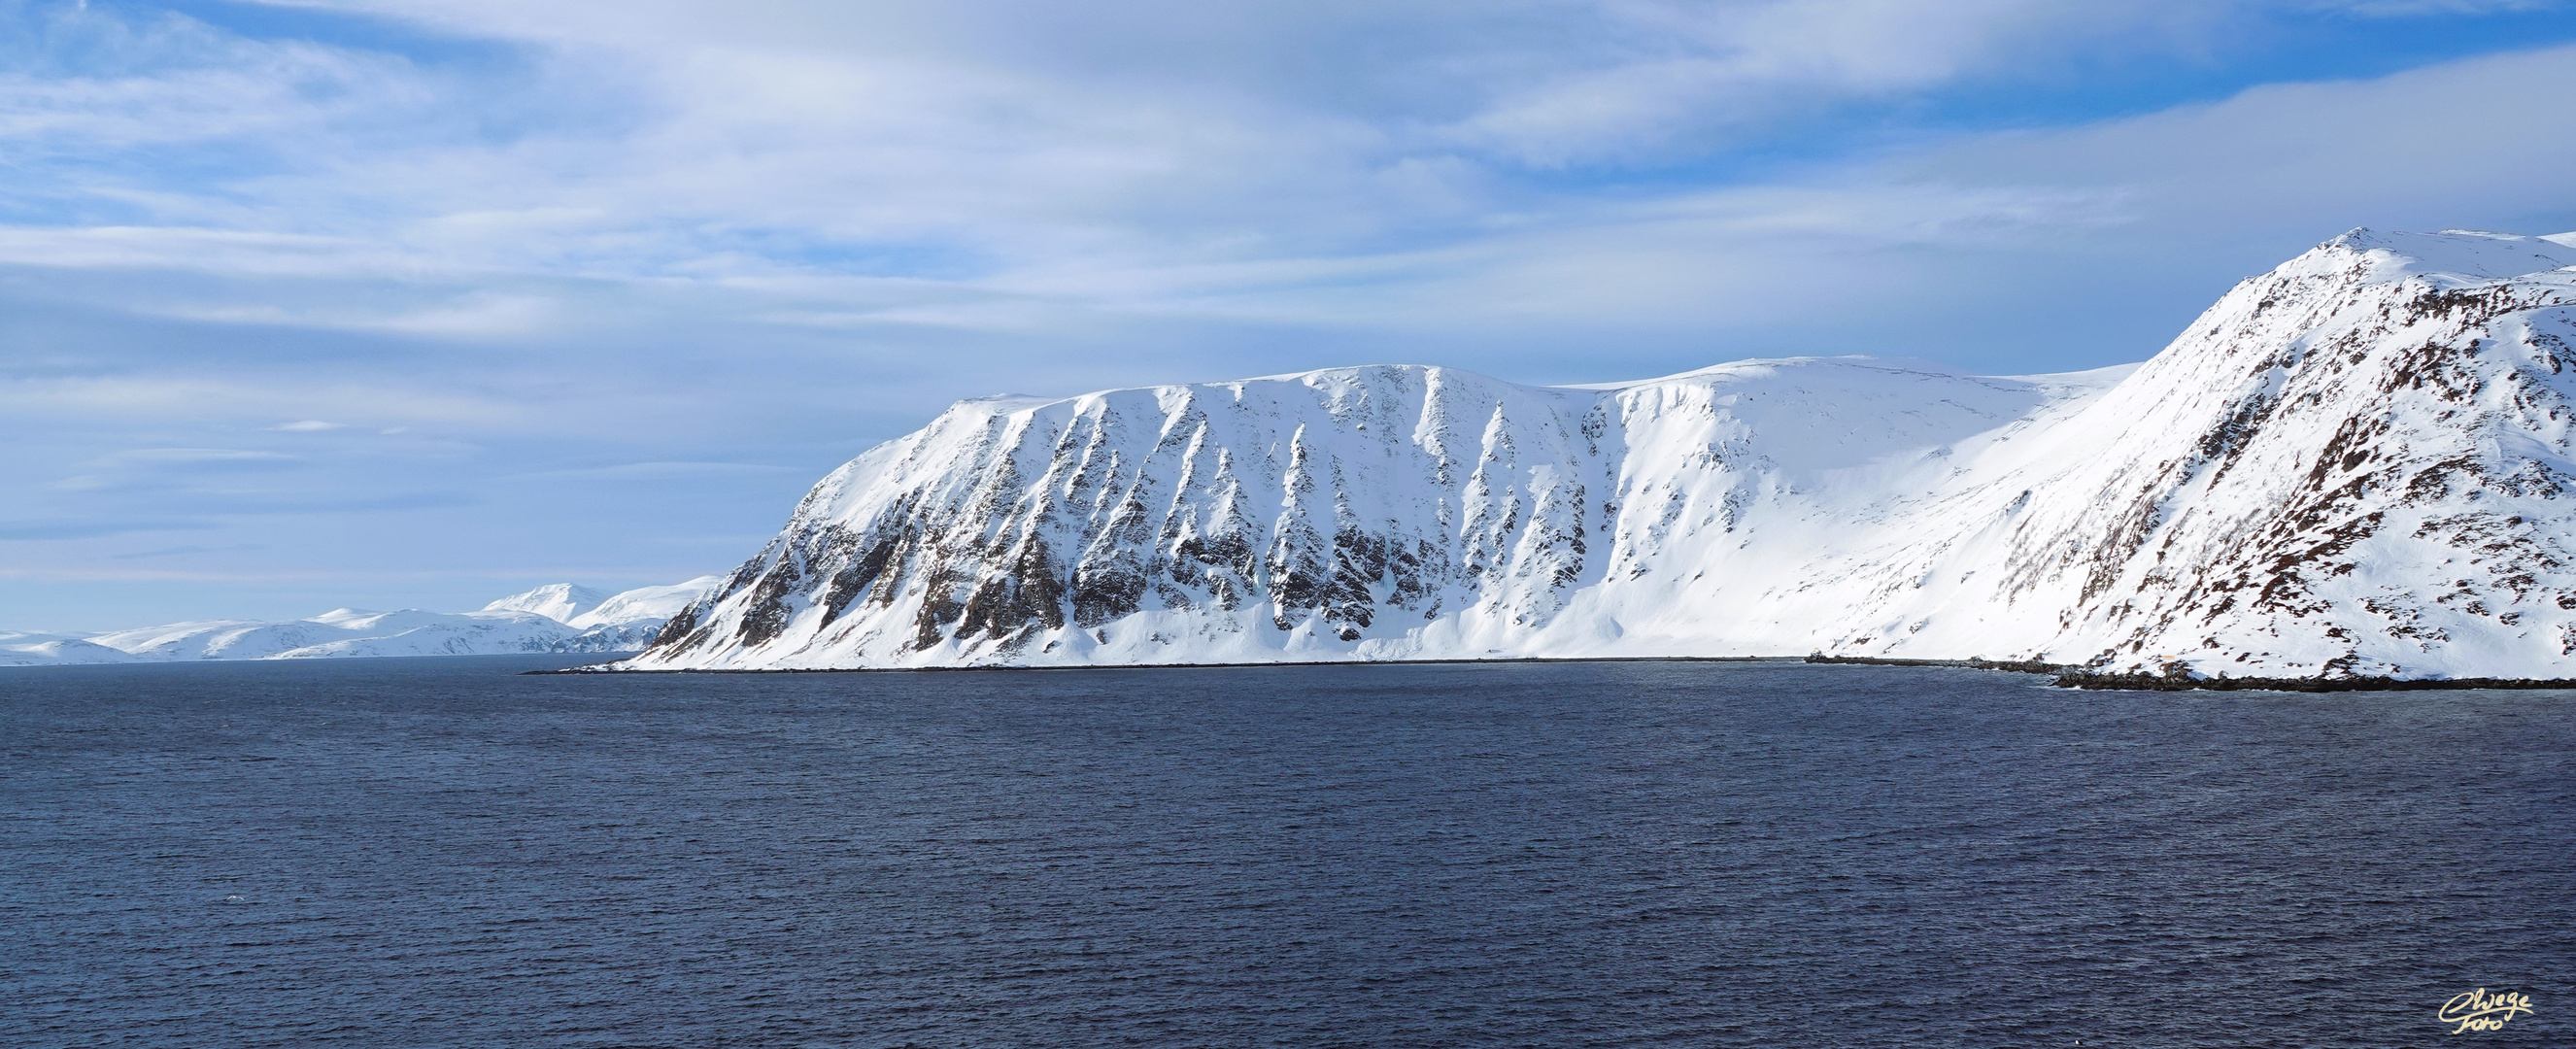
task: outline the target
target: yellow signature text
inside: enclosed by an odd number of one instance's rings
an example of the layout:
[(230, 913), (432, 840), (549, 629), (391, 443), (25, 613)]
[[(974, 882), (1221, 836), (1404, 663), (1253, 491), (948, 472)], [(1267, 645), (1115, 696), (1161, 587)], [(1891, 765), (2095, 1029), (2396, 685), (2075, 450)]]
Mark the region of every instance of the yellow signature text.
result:
[(2528, 995), (2502, 992), (2491, 994), (2484, 988), (2454, 996), (2442, 1006), (2438, 1016), (2441, 1023), (2458, 1025), (2448, 1033), (2455, 1034), (2471, 1031), (2495, 1031), (2515, 1016), (2531, 1014), (2533, 1010)]

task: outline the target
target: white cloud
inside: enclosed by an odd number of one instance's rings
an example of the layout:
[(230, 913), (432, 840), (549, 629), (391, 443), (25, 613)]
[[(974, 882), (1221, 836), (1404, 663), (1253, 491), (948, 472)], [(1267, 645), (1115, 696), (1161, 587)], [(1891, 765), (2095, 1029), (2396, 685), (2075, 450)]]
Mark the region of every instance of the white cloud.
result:
[(290, 369), (253, 368), (235, 376), (197, 375), (164, 366), (142, 373), (18, 380), (0, 384), (0, 409), (19, 421), (57, 423), (80, 420), (112, 420), (123, 426), (153, 419), (175, 424), (265, 429), (259, 422), (326, 406), (378, 418), (402, 419), (470, 433), (523, 431), (536, 426), (543, 413), (540, 405), (457, 389), (437, 389), (389, 375), (354, 381), (343, 365), (322, 376), (298, 376)]
[(2552, 10), (2566, 7), (2564, 0), (2315, 0), (2311, 6), (2321, 9), (2347, 12), (2373, 17), (2407, 17), (2431, 15), (2478, 15)]
[(1817, 115), (1839, 102), (1881, 100), (1934, 88), (2050, 70), (2090, 54), (2186, 50), (2238, 16), (2240, 5), (2203, 2), (2065, 4), (2051, 0), (1956, 0), (1939, 4), (1892, 0), (1820, 0), (1719, 4), (1640, 0), (1603, 6), (1625, 33), (1626, 45), (1597, 64), (1557, 71), (1501, 93), (1455, 129), (1461, 138), (1537, 164), (1575, 163), (1697, 146)]
[(199, 467), (211, 464), (253, 464), (260, 465), (292, 463), (296, 457), (266, 451), (210, 448), (145, 448), (118, 453), (111, 459), (122, 464), (169, 465)]
[(390, 310), (324, 306), (290, 307), (272, 303), (207, 305), (173, 304), (142, 308), (162, 316), (215, 323), (384, 332), (468, 339), (520, 337), (542, 334), (563, 322), (556, 301), (539, 296), (493, 292), (472, 292), (431, 304), (403, 303)]
[[(211, 267), (362, 266), (696, 277), (811, 267), (965, 274), (1045, 264), (1195, 264), (1351, 250), (1384, 240), (1446, 235), (1532, 203), (1510, 168), (1657, 154), (1797, 118), (1849, 99), (1878, 99), (2117, 47), (2168, 49), (2225, 20), (2216, 0), (2066, 4), (2043, 0), (1734, 2), (1539, 0), (1507, 5), (1205, 4), (730, 4), (358, 0), (321, 6), (402, 18), (516, 46), (526, 62), (505, 92), (414, 61), (311, 45), (248, 43), (174, 18), (127, 30), (114, 46), (137, 56), (123, 75), (2, 80), (0, 142), (87, 156), (188, 139), (273, 157), (203, 185), (156, 185), (140, 175), (65, 180), (47, 192), (119, 205), (136, 214), (126, 229), (76, 234), (15, 231), (15, 253), (59, 248), (104, 264), (150, 254)], [(104, 37), (124, 23), (97, 12), (78, 21)]]
[[(1118, 299), (1289, 321), (1319, 318), (1421, 331), (1507, 328), (1540, 319), (1559, 331), (1652, 328), (1721, 332), (1799, 325), (1816, 332), (1821, 318), (1858, 309), (1872, 323), (1895, 324), (1972, 303), (2001, 338), (2023, 338), (2035, 307), (2014, 283), (2069, 266), (2107, 268), (2047, 275), (2051, 282), (2090, 281), (2102, 295), (2175, 296), (2173, 310), (2203, 303), (2232, 279), (2357, 224), (2402, 228), (2509, 226), (2576, 219), (2563, 174), (2576, 167), (2576, 130), (2561, 120), (2558, 86), (2576, 80), (2576, 47), (2475, 58), (2368, 80), (2259, 87), (2223, 101), (2064, 129), (1970, 135), (1859, 164), (1810, 171), (1787, 183), (1679, 192), (1643, 201), (1569, 206), (1520, 228), (1405, 252), (1210, 267), (1050, 273), (1015, 286), (1064, 298)], [(2179, 268), (2214, 263), (2184, 292), (2152, 284)], [(2135, 332), (2119, 338), (2129, 354), (2154, 347)]]
[[(864, 304), (774, 302), (764, 315), (781, 321), (947, 323), (990, 329), (1062, 312), (1042, 302), (1093, 275), (1248, 273), (1267, 267), (1382, 268), (1377, 256), (1502, 241), (1587, 223), (1635, 229), (1634, 209), (1526, 177), (1515, 164), (1581, 164), (1696, 149), (1852, 101), (1881, 100), (2119, 53), (2187, 53), (2263, 8), (2258, 4), (1969, 0), (1937, 6), (1891, 0), (1541, 0), (1501, 5), (1109, 3), (1080, 10), (1010, 3), (829, 5), (348, 0), (300, 5), (370, 13), (509, 44), (525, 63), (508, 98), (424, 63), (303, 44), (251, 44), (175, 18), (132, 31), (136, 70), (116, 77), (9, 81), (44, 129), (1, 138), (107, 152), (182, 136), (225, 139), (277, 158), (204, 185), (155, 185), (134, 176), (56, 187), (168, 221), (0, 229), (0, 259), (39, 265), (166, 266), (216, 273), (454, 280), (460, 287), (404, 302), (163, 301), (146, 307), (180, 319), (459, 337), (538, 338), (570, 319), (560, 295), (500, 286), (505, 274), (696, 281), (879, 276), (986, 292), (926, 301), (879, 286)], [(1788, 176), (1788, 182), (1830, 194), (1851, 172)], [(1359, 63), (1332, 50), (1364, 47), (1374, 60)], [(1923, 221), (1954, 222), (1941, 203)]]
[(2576, 128), (2564, 120), (2563, 87), (2576, 79), (2576, 46), (2472, 58), (2366, 80), (2259, 86), (2222, 101), (2064, 130), (1976, 137), (1936, 151), (1902, 167), (1905, 178), (2043, 187), (2118, 187), (2145, 243), (2167, 248), (2177, 243), (2364, 225), (2433, 229), (2481, 223), (2512, 224), (2567, 213), (2576, 203), (2565, 191), (2565, 172), (2576, 165)]

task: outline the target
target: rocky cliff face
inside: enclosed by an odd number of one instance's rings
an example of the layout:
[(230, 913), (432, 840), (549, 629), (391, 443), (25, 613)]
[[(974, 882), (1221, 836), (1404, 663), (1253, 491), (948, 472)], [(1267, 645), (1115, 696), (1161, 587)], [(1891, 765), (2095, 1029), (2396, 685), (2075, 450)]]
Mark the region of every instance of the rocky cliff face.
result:
[(1438, 367), (1389, 366), (1041, 400), (968, 401), (825, 477), (764, 550), (667, 626), (633, 668), (755, 668), (1622, 655), (1839, 654), (2014, 658), (2238, 673), (2563, 676), (2576, 662), (2576, 521), (2569, 518), (2576, 322), (2576, 239), (2354, 232), (2238, 286), (2146, 365), (2071, 375), (1995, 379), (1870, 358), (1748, 361), (1651, 381), (1591, 388), (1532, 388)]

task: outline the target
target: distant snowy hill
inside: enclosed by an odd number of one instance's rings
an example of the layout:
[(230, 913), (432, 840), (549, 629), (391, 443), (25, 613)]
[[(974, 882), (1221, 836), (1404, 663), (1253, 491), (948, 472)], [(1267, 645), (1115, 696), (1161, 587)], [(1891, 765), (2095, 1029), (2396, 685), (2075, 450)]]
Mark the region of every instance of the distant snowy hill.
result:
[(130, 662), (136, 658), (124, 652), (96, 644), (83, 638), (66, 635), (0, 631), (0, 666)]
[(494, 601), (481, 611), (462, 613), (339, 609), (304, 620), (266, 622), (227, 620), (188, 622), (81, 637), (0, 632), (0, 666), (153, 661), (271, 659), (635, 651), (643, 647), (670, 616), (720, 580), (712, 576), (673, 586), (647, 587), (612, 595), (570, 584), (553, 584)]
[(2015, 658), (2214, 673), (2571, 676), (2576, 661), (2576, 237), (2352, 232), (2238, 286), (2145, 365), (2070, 375), (1987, 378), (1869, 357), (1746, 361), (1644, 382), (1575, 388), (1526, 387), (1435, 366), (1359, 367), (1223, 383), (961, 402), (913, 434), (867, 452), (819, 482), (770, 545), (667, 626), (633, 669), (1085, 664), (1487, 657), (1799, 654)]
[(707, 575), (675, 585), (639, 588), (604, 597), (586, 610), (561, 618), (571, 626), (585, 630), (609, 626), (633, 626), (649, 622), (656, 629), (674, 614), (688, 607), (722, 581), (721, 576)]
[(611, 595), (601, 591), (568, 583), (554, 583), (489, 602), (481, 611), (515, 611), (532, 613), (558, 621), (568, 623), (610, 599)]

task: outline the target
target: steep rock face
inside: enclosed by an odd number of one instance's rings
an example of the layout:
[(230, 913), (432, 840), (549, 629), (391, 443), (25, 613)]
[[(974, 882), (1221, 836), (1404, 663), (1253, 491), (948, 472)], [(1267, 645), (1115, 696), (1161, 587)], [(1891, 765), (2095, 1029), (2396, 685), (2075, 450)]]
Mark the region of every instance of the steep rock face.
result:
[(820, 482), (769, 546), (667, 625), (633, 668), (966, 665), (1608, 655), (1840, 654), (2010, 657), (2245, 673), (2548, 674), (2576, 662), (2568, 503), (2573, 239), (2354, 232), (2236, 288), (2147, 365), (2071, 375), (1995, 379), (1867, 358), (1748, 361), (1642, 383), (1533, 389), (1439, 367), (1391, 366), (1039, 400), (964, 401), (916, 433), (869, 451)]

